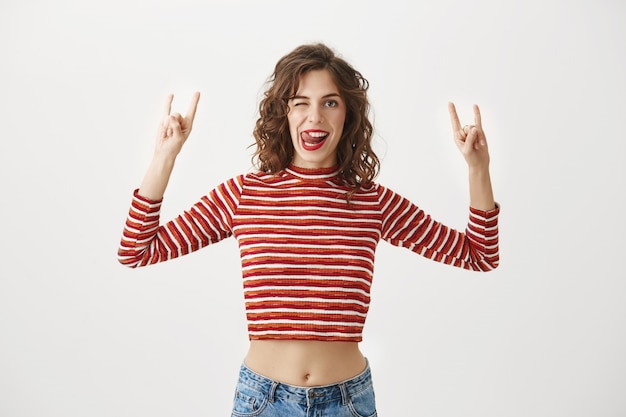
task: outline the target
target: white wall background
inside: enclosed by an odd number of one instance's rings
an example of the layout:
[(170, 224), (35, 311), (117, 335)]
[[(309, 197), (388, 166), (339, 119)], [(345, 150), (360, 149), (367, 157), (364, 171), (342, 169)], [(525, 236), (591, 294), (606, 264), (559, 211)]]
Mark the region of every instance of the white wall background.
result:
[(247, 346), (237, 247), (233, 239), (179, 260), (139, 270), (127, 270), (116, 263), (116, 251), (132, 191), (139, 183), (150, 157), (163, 100), (168, 92), (176, 93), (174, 110), (185, 112), (193, 90), (203, 94), (192, 136), (181, 154), (166, 196), (163, 218), (175, 216), (218, 183), (250, 168), (250, 149), (258, 99), (277, 59), (301, 43), (323, 40), (355, 65), (371, 81), (371, 96), (383, 169), (379, 181), (412, 199), (437, 218), (457, 227), (465, 227), (467, 200), (465, 163), (452, 142), (446, 106), (448, 99), (457, 102), (463, 122), (472, 122), (471, 103), (480, 103), (490, 145), (495, 193), (503, 208), (501, 220), (501, 267), (491, 274), (474, 274), (442, 266), (383, 243), (379, 247), (372, 305), (362, 349), (372, 362), (379, 412), (383, 416), (626, 416), (626, 270), (624, 263), (626, 64), (626, 4), (622, 0), (466, 1), (198, 1), (73, 1), (2, 0), (0, 7), (0, 162), (2, 238), (0, 246), (0, 417), (63, 416), (229, 416), (235, 380)]

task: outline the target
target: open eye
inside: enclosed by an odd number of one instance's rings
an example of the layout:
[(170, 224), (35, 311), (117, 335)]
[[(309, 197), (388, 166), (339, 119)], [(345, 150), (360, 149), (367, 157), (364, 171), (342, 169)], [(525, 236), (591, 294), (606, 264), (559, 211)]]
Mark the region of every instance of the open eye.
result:
[(335, 100), (328, 100), (323, 104), (327, 107), (337, 107), (339, 103)]

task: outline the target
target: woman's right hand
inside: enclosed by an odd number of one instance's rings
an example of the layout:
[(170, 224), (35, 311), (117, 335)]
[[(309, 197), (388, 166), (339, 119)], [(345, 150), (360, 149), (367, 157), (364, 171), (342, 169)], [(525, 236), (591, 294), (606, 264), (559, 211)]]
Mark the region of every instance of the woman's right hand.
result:
[(200, 94), (201, 93), (195, 92), (187, 113), (184, 117), (177, 113), (171, 114), (171, 106), (173, 99), (173, 94), (168, 95), (164, 109), (164, 115), (157, 136), (154, 155), (138, 191), (139, 195), (152, 200), (158, 200), (162, 198), (165, 191), (177, 156), (188, 137), (191, 131)]
[(193, 96), (189, 107), (187, 113), (184, 117), (179, 113), (175, 113), (171, 114), (171, 107), (174, 95), (172, 94), (168, 95), (164, 108), (164, 112), (156, 141), (155, 154), (165, 157), (175, 158), (178, 154), (191, 132), (192, 127), (200, 95), (197, 91)]

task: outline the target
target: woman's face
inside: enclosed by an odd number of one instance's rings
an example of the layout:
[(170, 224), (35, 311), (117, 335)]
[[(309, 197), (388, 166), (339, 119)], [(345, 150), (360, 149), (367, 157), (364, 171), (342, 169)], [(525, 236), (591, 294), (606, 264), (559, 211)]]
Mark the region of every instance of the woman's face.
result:
[(339, 94), (339, 91), (328, 70), (314, 70), (306, 73), (301, 76), (298, 90), (293, 98), (289, 100), (288, 122), (294, 149), (293, 165), (304, 168), (326, 168), (337, 165), (336, 150), (341, 138), (346, 115), (345, 102)]

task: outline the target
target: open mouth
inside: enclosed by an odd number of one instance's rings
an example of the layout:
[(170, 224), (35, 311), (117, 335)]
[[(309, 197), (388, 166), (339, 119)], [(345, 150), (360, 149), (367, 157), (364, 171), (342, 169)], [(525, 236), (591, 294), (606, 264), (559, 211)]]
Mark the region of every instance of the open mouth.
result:
[(303, 131), (300, 135), (302, 146), (305, 150), (309, 151), (313, 151), (319, 149), (323, 144), (328, 137), (330, 133), (325, 131), (319, 130), (306, 130), (308, 131)]

